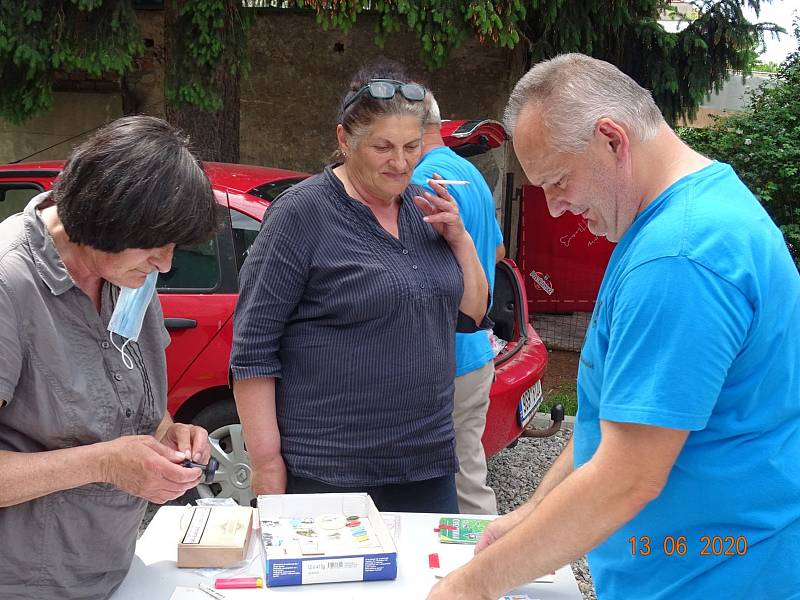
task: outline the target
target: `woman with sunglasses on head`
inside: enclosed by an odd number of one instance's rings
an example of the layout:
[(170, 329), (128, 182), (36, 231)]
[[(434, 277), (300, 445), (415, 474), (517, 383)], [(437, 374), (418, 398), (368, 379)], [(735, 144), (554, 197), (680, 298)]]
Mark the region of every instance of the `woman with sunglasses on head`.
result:
[(408, 80), (396, 64), (384, 63), (358, 72), (343, 99), (336, 129), (339, 162), (288, 190), (267, 210), (262, 229), (241, 272), (241, 293), (235, 317), (231, 365), (235, 396), (253, 469), (253, 493), (369, 492), (380, 510), (458, 513), (454, 476), (457, 466), (452, 419), (455, 331), (474, 331), (486, 324), (488, 286), (473, 244), (460, 219), (456, 205), (444, 186), (434, 183), (435, 196), (409, 183), (421, 153), (425, 88)]

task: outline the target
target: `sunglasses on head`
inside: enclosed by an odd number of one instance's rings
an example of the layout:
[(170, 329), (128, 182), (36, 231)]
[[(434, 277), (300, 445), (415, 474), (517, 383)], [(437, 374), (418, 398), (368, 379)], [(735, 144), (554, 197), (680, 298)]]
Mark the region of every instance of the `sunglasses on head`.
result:
[(389, 79), (372, 79), (352, 96), (344, 105), (342, 109), (342, 114), (358, 99), (367, 92), (373, 99), (386, 100), (392, 99), (398, 92), (407, 100), (413, 102), (418, 102), (424, 100), (426, 91), (424, 87), (415, 83), (406, 83)]

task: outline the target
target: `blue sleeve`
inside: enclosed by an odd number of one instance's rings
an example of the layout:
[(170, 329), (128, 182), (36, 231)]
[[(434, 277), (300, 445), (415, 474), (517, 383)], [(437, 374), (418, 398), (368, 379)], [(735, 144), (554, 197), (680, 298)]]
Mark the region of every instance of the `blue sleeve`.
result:
[(740, 351), (753, 317), (753, 309), (741, 291), (709, 270), (685, 257), (669, 257), (651, 261), (637, 267), (624, 277), (609, 309), (611, 322), (600, 403), (599, 417), (604, 420), (639, 423), (688, 430), (698, 430), (704, 428), (712, 412), (733, 360)]
[(303, 248), (303, 235), (297, 229), (298, 219), (292, 216), (285, 206), (278, 204), (267, 209), (262, 227), (241, 270), (240, 277), (240, 292), (234, 316), (233, 340), (230, 363), (231, 373), (234, 380), (239, 380), (258, 377), (280, 377), (282, 372), (279, 356), (280, 341), (287, 323), (303, 296), (308, 275), (308, 257)]
[(472, 236), (477, 224), (481, 199), (479, 195), (475, 197), (475, 192), (471, 189), (466, 189), (476, 187), (474, 182), (467, 186), (450, 186), (448, 190), (456, 202), (462, 221), (467, 232)]
[(431, 193), (434, 193), (428, 184), (428, 180), (432, 175), (433, 169), (429, 168), (428, 161), (420, 161), (412, 173), (411, 183), (421, 186), (427, 191)]

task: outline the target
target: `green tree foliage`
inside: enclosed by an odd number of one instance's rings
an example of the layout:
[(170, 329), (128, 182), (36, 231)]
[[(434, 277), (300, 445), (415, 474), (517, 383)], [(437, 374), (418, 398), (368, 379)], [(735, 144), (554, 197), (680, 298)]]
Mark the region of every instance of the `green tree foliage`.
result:
[[(707, 91), (719, 88), (732, 69), (747, 73), (755, 59), (754, 49), (764, 32), (776, 29), (772, 24), (750, 24), (741, 13), (743, 5), (759, 9), (761, 0), (696, 0), (696, 18), (680, 33), (667, 33), (656, 21), (670, 6), (665, 0), (287, 0), (281, 4), (314, 9), (323, 27), (349, 28), (366, 9), (378, 17), (376, 43), (403, 27), (409, 27), (420, 41), (422, 52), (433, 67), (445, 64), (450, 54), (467, 36), (476, 35), (483, 41), (510, 48), (524, 42), (532, 63), (565, 52), (579, 51), (613, 62), (650, 90), (670, 123), (682, 116), (692, 116)], [(0, 3), (0, 116), (18, 123), (51, 106), (54, 74), (82, 70), (96, 76), (108, 71), (123, 74), (134, 68), (134, 59), (144, 52), (130, 0), (8, 0)], [(189, 107), (212, 114), (238, 109), (238, 80), (247, 71), (246, 39), (250, 13), (239, 0), (166, 0), (168, 37), (166, 98), (172, 108)]]
[(699, 0), (694, 3), (695, 13), (685, 29), (678, 33), (667, 32), (657, 22), (660, 16), (671, 9), (668, 0), (409, 0), (373, 0), (367, 3), (351, 0), (297, 0), (298, 5), (314, 8), (323, 27), (349, 28), (365, 8), (379, 14), (376, 42), (382, 45), (384, 38), (405, 23), (418, 37), (425, 57), (432, 66), (443, 66), (452, 50), (471, 34), (502, 47), (514, 48), (520, 41), (525, 42), (532, 64), (564, 52), (581, 52), (612, 62), (652, 92), (667, 121), (673, 123), (681, 117), (692, 118), (706, 93), (719, 89), (732, 70), (748, 73), (756, 57), (755, 51), (765, 32), (780, 30), (772, 24), (751, 24), (741, 12), (745, 5), (760, 11), (760, 0)]
[(165, 4), (165, 47), (167, 75), (165, 88), (167, 120), (187, 133), (204, 160), (239, 163), (240, 101), (240, 79), (248, 72), (247, 47), (247, 29), (250, 23), (249, 13), (243, 10), (241, 0), (168, 0)]
[[(14, 0), (0, 3), (0, 78), (3, 83), (0, 93), (0, 115), (17, 124), (39, 112), (50, 108), (56, 74), (82, 71), (96, 77), (111, 72), (122, 75), (135, 68), (135, 59), (144, 54), (144, 47), (131, 0)], [(249, 12), (241, 10), (241, 2), (226, 0), (180, 0), (175, 26), (177, 43), (167, 69), (168, 85), (165, 91), (168, 101), (177, 106), (189, 105), (212, 111), (222, 109), (221, 79), (229, 75), (238, 76), (247, 71), (246, 36)]]
[[(796, 263), (800, 266), (800, 49), (792, 54), (778, 67), (774, 81), (760, 87), (751, 95), (747, 111), (719, 119), (710, 127), (703, 129), (682, 129), (679, 134), (690, 146), (708, 156), (731, 164), (750, 189), (754, 192), (783, 232)], [(800, 19), (794, 23), (794, 35), (800, 42)]]
[(674, 123), (681, 117), (693, 118), (699, 105), (710, 90), (719, 90), (732, 71), (748, 72), (755, 57), (755, 49), (765, 26), (748, 23), (742, 12), (742, 5), (749, 4), (758, 10), (759, 2), (727, 0), (698, 3), (695, 18), (679, 33), (666, 32), (656, 21), (667, 6), (660, 0), (643, 0), (635, 2), (596, 0), (564, 0), (561, 12), (576, 15), (576, 27), (563, 31), (558, 14), (547, 13), (540, 19), (526, 21), (528, 39), (534, 40), (534, 61), (567, 51), (580, 51), (608, 61), (616, 65), (653, 93), (654, 98), (668, 122)]
[(247, 31), (252, 19), (249, 12), (243, 10), (241, 0), (165, 0), (174, 6), (177, 16), (169, 25), (168, 34), (173, 41), (167, 67), (166, 99), (175, 107), (194, 106), (210, 113), (223, 109), (223, 88), (229, 78), (237, 79), (248, 74), (249, 66), (246, 53), (247, 47)]
[(34, 114), (49, 109), (52, 103), (52, 86), (57, 72), (83, 71), (96, 78), (107, 72), (122, 74), (133, 68), (133, 58), (145, 52), (130, 0), (5, 0), (0, 3), (0, 116), (16, 123), (20, 123)]

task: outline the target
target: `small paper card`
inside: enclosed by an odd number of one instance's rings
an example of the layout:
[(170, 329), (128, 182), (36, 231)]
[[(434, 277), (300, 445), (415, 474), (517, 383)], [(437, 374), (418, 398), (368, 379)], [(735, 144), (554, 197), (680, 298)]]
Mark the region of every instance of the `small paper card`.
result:
[(469, 544), (473, 545), (477, 543), (487, 526), (492, 521), (484, 519), (455, 517), (441, 517), (439, 524), (439, 542), (444, 543)]

